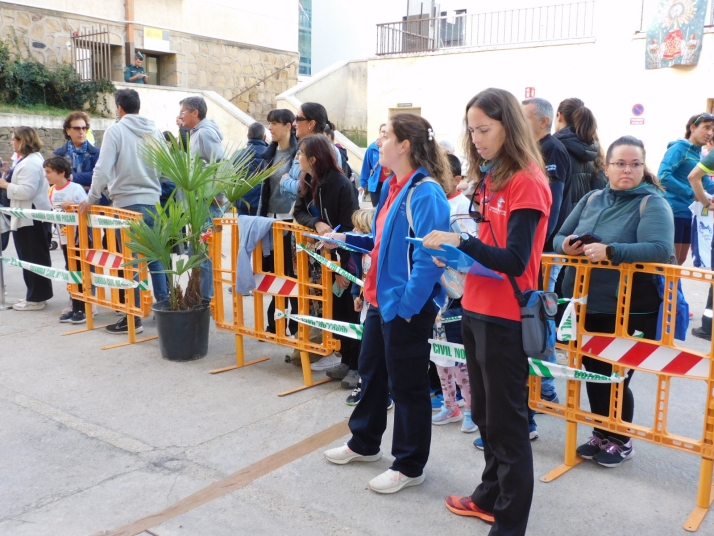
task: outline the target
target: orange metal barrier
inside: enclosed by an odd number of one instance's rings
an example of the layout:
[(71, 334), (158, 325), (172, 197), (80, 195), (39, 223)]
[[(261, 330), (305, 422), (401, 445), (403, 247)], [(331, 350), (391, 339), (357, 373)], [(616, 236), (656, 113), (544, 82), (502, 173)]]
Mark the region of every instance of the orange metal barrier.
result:
[[(330, 319), (332, 315), (332, 272), (325, 267), (321, 267), (321, 284), (309, 282), (308, 254), (297, 254), (297, 278), (286, 277), (283, 260), (285, 254), (292, 254), (284, 251), (283, 234), (285, 230), (294, 234), (296, 243), (307, 243), (302, 233), (314, 231), (297, 224), (276, 221), (272, 226), (275, 266), (274, 272), (263, 271), (262, 244), (258, 244), (252, 255), (255, 279), (267, 278), (264, 283), (273, 282), (270, 291), (253, 290), (254, 303), (253, 307), (254, 327), (246, 326), (242, 295), (236, 293), (236, 279), (238, 271), (238, 254), (240, 242), (238, 219), (234, 218), (214, 219), (215, 228), (210, 245), (214, 279), (214, 297), (211, 303), (212, 312), (217, 328), (235, 333), (236, 365), (210, 371), (216, 373), (232, 370), (264, 361), (270, 358), (264, 357), (245, 362), (244, 336), (300, 350), (304, 385), (279, 394), (283, 396), (330, 381), (330, 378), (314, 382), (310, 365), (309, 352), (327, 356), (340, 347), (340, 342), (327, 331), (323, 331), (321, 344), (310, 342), (310, 326), (298, 323), (298, 332), (295, 338), (286, 336), (286, 318), (276, 320), (276, 334), (265, 331), (265, 300), (275, 296), (277, 310), (285, 311), (288, 304), (288, 295), (291, 291), (298, 301), (298, 310), (295, 314), (310, 315), (310, 302), (320, 302), (322, 306), (322, 316)], [(230, 257), (227, 261), (227, 267), (223, 267), (223, 234), (228, 233), (230, 240)], [(232, 289), (231, 311), (227, 311), (223, 293), (225, 284)], [(321, 254), (328, 255), (327, 251), (321, 250)]]
[[(154, 336), (137, 339), (136, 334), (134, 317), (149, 317), (154, 297), (148, 287), (149, 274), (146, 263), (119, 268), (123, 263), (131, 260), (133, 254), (126, 244), (129, 240), (124, 228), (114, 227), (116, 220), (142, 220), (142, 215), (132, 211), (101, 206), (90, 206), (87, 217), (80, 217), (78, 226), (66, 225), (68, 266), (70, 271), (82, 271), (82, 292), (77, 284), (68, 284), (68, 289), (72, 298), (85, 302), (86, 328), (66, 333), (65, 335), (81, 333), (106, 326), (94, 326), (92, 305), (101, 306), (127, 314), (128, 342), (105, 346), (101, 349), (109, 349), (158, 338)], [(102, 282), (96, 279), (104, 276), (132, 281), (139, 279), (139, 288), (117, 286), (108, 279)], [(135, 291), (140, 293), (139, 307), (135, 306)], [(102, 228), (106, 239), (106, 249), (102, 244)], [(96, 284), (93, 291), (93, 279), (107, 286)], [(124, 293), (124, 301), (120, 300), (120, 290)], [(75, 238), (77, 231), (79, 235), (79, 246)], [(77, 207), (73, 206), (69, 211), (76, 212)]]
[[(583, 257), (543, 255), (543, 280), (548, 281), (551, 267), (559, 265), (576, 269), (574, 298), (587, 296), (591, 272), (594, 268), (616, 270), (620, 272), (619, 299), (615, 334), (595, 334), (584, 331), (586, 305), (576, 304), (577, 323), (576, 336), (567, 343), (558, 343), (557, 347), (568, 354), (568, 366), (581, 369), (583, 355), (613, 364), (613, 371), (622, 377), (628, 368), (656, 374), (657, 382), (653, 426), (648, 426), (622, 421), (620, 409), (624, 394), (624, 383), (613, 384), (611, 392), (610, 416), (601, 416), (581, 408), (581, 381), (567, 380), (567, 394), (563, 404), (553, 404), (540, 398), (540, 377), (531, 376), (529, 380), (529, 405), (533, 410), (566, 419), (565, 462), (541, 478), (542, 482), (550, 482), (584, 461), (576, 455), (578, 424), (586, 424), (635, 438), (639, 440), (698, 455), (701, 461), (697, 503), (683, 527), (689, 531), (696, 531), (714, 500), (712, 481), (714, 466), (714, 379), (713, 352), (711, 346), (708, 353), (700, 353), (681, 346), (674, 339), (678, 280), (692, 280), (710, 284), (714, 283), (714, 272), (663, 264), (622, 264), (616, 267), (606, 262), (593, 264)], [(635, 273), (657, 274), (665, 277), (665, 289), (675, 289), (665, 292), (661, 341), (649, 341), (628, 335), (628, 313), (632, 296), (632, 281)], [(668, 422), (670, 383), (673, 377), (704, 381), (707, 385), (703, 431), (701, 438), (692, 438), (670, 433), (667, 428)]]

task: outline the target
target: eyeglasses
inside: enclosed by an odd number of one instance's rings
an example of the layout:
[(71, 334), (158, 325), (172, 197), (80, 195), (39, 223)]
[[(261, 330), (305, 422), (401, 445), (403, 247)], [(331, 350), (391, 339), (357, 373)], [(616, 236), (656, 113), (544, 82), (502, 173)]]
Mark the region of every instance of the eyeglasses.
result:
[(87, 126), (82, 126), (84, 127), (76, 126), (72, 126), (68, 128), (70, 128), (76, 132), (85, 131), (86, 131), (90, 128)]
[[(477, 223), (488, 222), (483, 213), (486, 209), (486, 205), (493, 198), (493, 194), (489, 197), (481, 200), (481, 202), (474, 200), (477, 194), (484, 196), (486, 191), (485, 186), (485, 180), (482, 180), (478, 187), (475, 190), (471, 197), (471, 201), (469, 207), (469, 216)], [(480, 206), (480, 210), (474, 209), (474, 204)]]
[(643, 168), (645, 164), (640, 162), (635, 162), (630, 164), (623, 162), (611, 162), (607, 164), (613, 166), (619, 170), (623, 170), (628, 167), (633, 171), (637, 171), (642, 168)]
[(296, 116), (295, 121), (297, 122), (306, 121), (310, 120), (308, 118), (301, 116)]
[(705, 114), (702, 114), (695, 120), (693, 124), (696, 125), (702, 120), (706, 121), (710, 121), (714, 122), (714, 115), (707, 113), (703, 113)]

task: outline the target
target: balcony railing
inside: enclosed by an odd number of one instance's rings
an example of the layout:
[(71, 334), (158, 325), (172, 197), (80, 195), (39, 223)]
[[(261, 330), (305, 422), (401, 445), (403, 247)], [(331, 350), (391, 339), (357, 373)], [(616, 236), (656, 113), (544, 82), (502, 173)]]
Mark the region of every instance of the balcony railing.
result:
[(379, 24), (377, 36), (377, 55), (386, 55), (427, 52), (452, 48), (509, 45), (594, 37), (594, 16), (595, 0), (588, 0), (563, 4), (474, 14), (461, 14), (431, 18), (419, 16), (409, 17), (400, 22)]

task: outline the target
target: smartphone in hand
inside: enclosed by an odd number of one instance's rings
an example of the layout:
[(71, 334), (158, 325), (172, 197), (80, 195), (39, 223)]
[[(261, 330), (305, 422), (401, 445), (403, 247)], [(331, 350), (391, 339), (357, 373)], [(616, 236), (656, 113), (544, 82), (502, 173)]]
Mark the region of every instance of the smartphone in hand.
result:
[(581, 242), (584, 246), (585, 245), (593, 243), (598, 243), (602, 242), (602, 238), (597, 235), (588, 232), (583, 234), (584, 235), (577, 236), (571, 239), (569, 245), (574, 246), (577, 242)]

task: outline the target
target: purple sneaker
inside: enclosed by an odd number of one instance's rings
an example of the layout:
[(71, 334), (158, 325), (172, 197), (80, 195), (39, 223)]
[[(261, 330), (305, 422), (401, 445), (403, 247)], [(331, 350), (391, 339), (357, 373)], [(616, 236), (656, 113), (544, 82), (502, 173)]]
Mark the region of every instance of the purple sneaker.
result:
[(593, 459), (600, 465), (610, 468), (616, 467), (626, 460), (631, 458), (634, 454), (634, 447), (631, 439), (626, 443), (614, 438), (608, 438), (608, 442), (599, 453), (596, 454)]
[(587, 459), (591, 459), (608, 445), (608, 440), (600, 433), (594, 430), (593, 434), (587, 443), (579, 446), (576, 450), (576, 454), (581, 457)]

